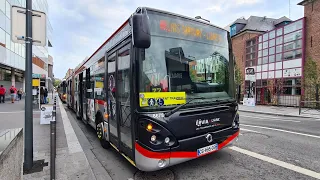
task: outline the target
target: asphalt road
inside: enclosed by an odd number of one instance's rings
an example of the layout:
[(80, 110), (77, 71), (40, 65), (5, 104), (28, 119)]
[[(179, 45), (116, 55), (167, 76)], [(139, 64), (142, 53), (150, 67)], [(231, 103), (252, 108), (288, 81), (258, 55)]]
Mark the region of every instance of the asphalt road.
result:
[[(190, 161), (168, 168), (164, 171), (160, 171), (152, 173), (143, 174), (145, 179), (151, 180), (156, 179), (161, 179), (168, 171), (173, 174), (175, 180), (190, 179), (227, 179), (268, 179), (272, 180), (279, 179), (320, 179), (320, 120), (315, 120), (302, 118), (282, 117), (252, 113), (240, 113), (241, 133), (240, 132), (239, 140), (230, 147), (207, 156)], [(142, 173), (134, 167), (113, 149), (103, 149), (96, 137), (94, 130), (80, 121), (76, 119), (74, 114), (67, 110), (69, 118), (81, 144), (91, 164), (97, 177), (102, 177), (107, 176), (105, 170), (113, 180), (137, 179), (137, 175)]]

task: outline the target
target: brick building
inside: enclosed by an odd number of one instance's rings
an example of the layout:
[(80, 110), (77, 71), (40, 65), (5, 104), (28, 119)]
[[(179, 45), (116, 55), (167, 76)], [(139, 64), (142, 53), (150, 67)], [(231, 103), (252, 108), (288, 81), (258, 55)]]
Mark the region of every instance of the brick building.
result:
[[(237, 65), (241, 71), (245, 81), (242, 85), (241, 92), (242, 96), (255, 98), (256, 104), (283, 105), (298, 106), (301, 100), (307, 99), (310, 94), (309, 87), (303, 86), (304, 78), (304, 65), (307, 58), (312, 58), (320, 66), (320, 0), (305, 0), (297, 4), (304, 6), (304, 17), (295, 21), (293, 21), (285, 17), (277, 19), (262, 17), (251, 16), (247, 19), (243, 18), (237, 19), (230, 27), (230, 33), (232, 41), (233, 49)], [(250, 82), (248, 77), (245, 72), (248, 68), (253, 69), (255, 73), (255, 82)], [(312, 89), (312, 92), (316, 90)]]
[(320, 24), (319, 26), (320, 20), (320, 0), (305, 0), (297, 4), (304, 6), (304, 14), (306, 21), (306, 49), (305, 47), (306, 53), (306, 58), (311, 58), (318, 63), (318, 67), (320, 67)]

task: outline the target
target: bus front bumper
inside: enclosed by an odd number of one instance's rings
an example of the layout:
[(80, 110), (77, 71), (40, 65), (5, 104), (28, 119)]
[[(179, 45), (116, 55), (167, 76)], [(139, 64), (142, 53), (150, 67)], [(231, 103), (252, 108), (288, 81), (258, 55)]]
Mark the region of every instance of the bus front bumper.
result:
[(237, 139), (239, 134), (239, 130), (235, 132), (235, 133), (231, 135), (222, 142), (218, 144), (218, 149), (209, 153), (204, 154), (199, 156), (197, 155), (197, 151), (188, 152), (182, 151), (160, 152), (156, 152), (150, 151), (142, 147), (137, 143), (135, 143), (135, 160), (136, 166), (139, 170), (144, 171), (154, 171), (185, 162), (190, 160), (210, 154), (220, 150), (228, 146), (232, 145), (233, 141)]

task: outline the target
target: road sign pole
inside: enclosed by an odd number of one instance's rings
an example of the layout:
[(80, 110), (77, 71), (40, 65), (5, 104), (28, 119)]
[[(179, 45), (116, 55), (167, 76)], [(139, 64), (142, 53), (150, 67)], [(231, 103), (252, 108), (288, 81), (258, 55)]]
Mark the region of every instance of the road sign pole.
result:
[(25, 140), (24, 155), (25, 153), (24, 160), (24, 170), (28, 170), (32, 169), (33, 165), (33, 125), (32, 92), (32, 0), (26, 0), (26, 53), (25, 74), (26, 89), (25, 108)]

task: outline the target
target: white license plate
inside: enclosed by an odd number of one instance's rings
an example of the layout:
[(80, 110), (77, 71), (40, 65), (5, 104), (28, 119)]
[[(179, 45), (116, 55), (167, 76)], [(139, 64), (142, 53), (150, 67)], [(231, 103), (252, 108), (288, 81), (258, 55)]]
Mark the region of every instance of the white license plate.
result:
[(201, 156), (201, 155), (205, 154), (218, 150), (218, 143), (214, 144), (201, 148), (197, 150), (197, 156)]

